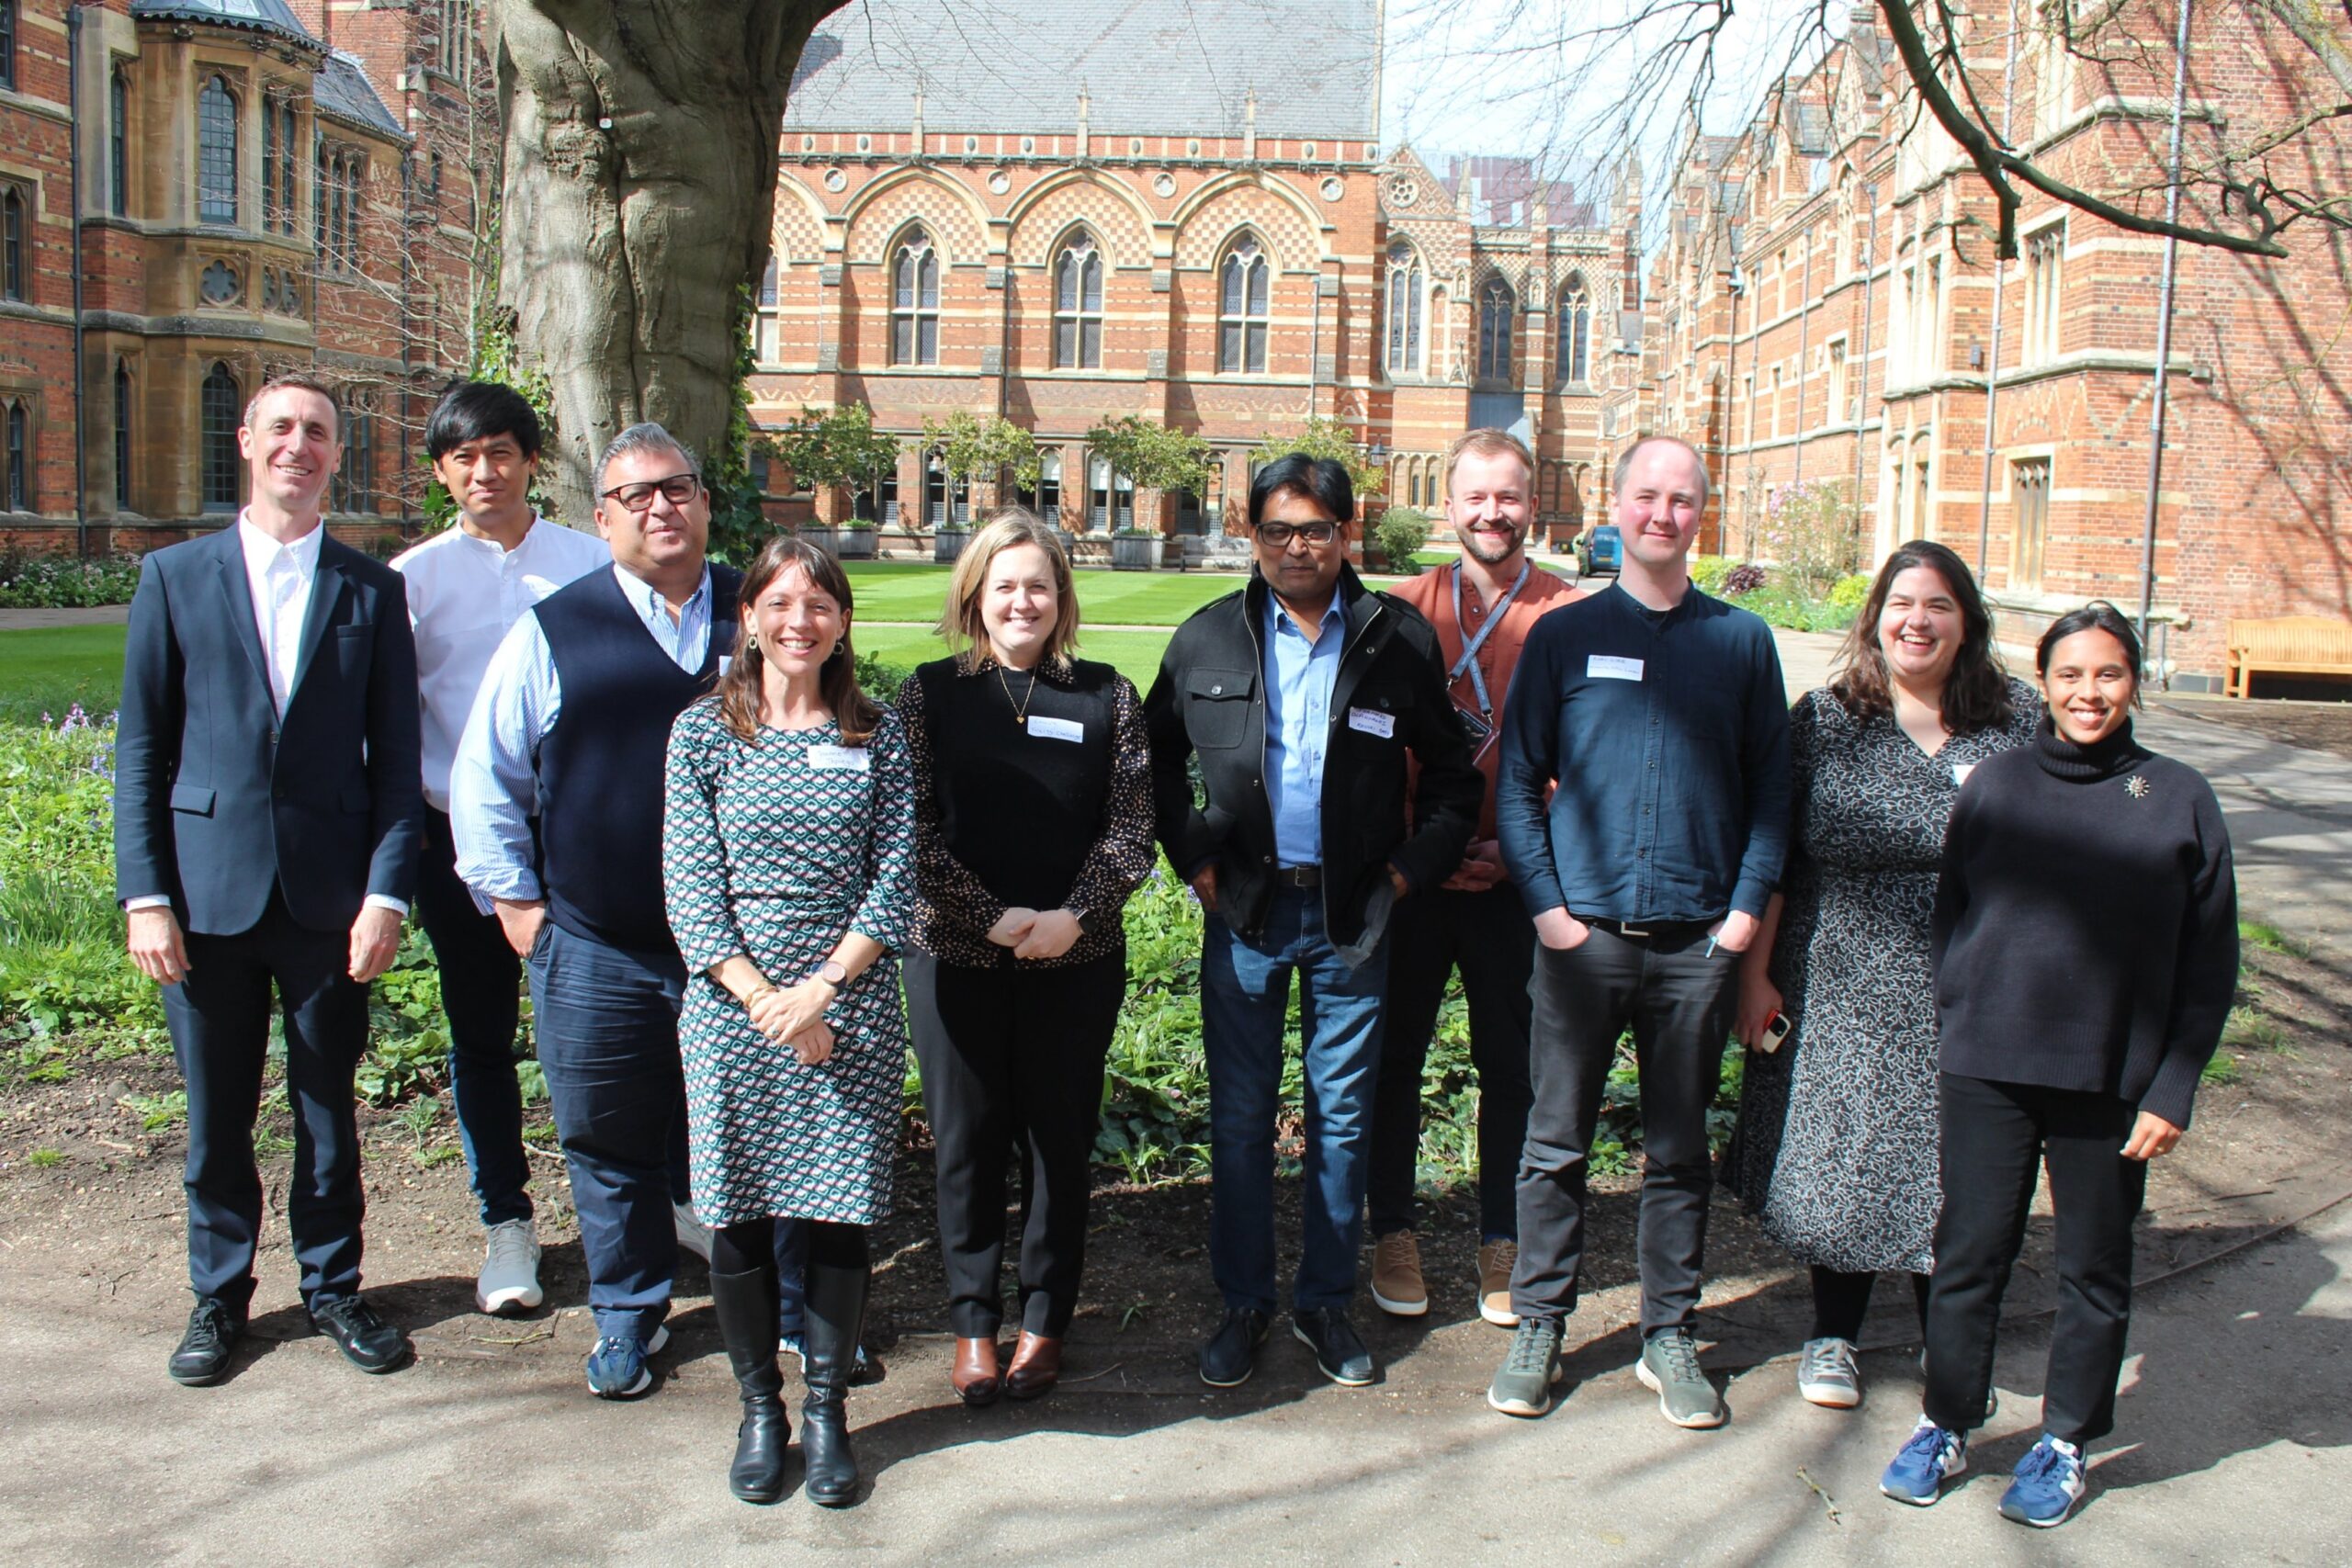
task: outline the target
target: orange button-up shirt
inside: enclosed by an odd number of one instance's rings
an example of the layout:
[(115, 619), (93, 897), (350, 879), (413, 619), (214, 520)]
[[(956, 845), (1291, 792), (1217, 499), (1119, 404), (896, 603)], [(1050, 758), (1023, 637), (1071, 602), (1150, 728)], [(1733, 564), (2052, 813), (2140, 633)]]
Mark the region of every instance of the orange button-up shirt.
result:
[[(1499, 734), (1508, 687), (1530, 629), (1542, 615), (1588, 594), (1531, 559), (1528, 580), (1504, 612), (1503, 618), (1481, 646), (1476, 660), (1493, 709), (1488, 720), (1495, 729), (1475, 758), (1486, 784), (1476, 839), (1482, 841), (1496, 838), (1495, 789), (1499, 763)], [(1453, 581), (1461, 567), (1449, 565), (1430, 570), (1392, 587), (1387, 591), (1421, 613), (1436, 630), (1447, 670), (1458, 662), (1467, 640), (1476, 636), (1490, 611), (1470, 581), (1463, 584), (1461, 619), (1453, 612)], [(1466, 668), (1452, 684), (1451, 694), (1458, 706), (1473, 714), (1479, 711), (1476, 689)]]

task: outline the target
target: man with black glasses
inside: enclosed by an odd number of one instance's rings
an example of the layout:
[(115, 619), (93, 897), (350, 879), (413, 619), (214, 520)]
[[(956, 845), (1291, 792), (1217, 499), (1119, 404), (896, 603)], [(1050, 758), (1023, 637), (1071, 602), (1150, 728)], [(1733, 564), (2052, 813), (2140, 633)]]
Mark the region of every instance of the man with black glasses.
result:
[(664, 762), (672, 720), (712, 685), (736, 643), (740, 576), (706, 562), (709, 503), (694, 457), (659, 424), (623, 430), (598, 462), (598, 523), (613, 561), (541, 601), (514, 624), (492, 662), (451, 770), (451, 810), (458, 876), (492, 904), (512, 948), (527, 960), (539, 1055), (579, 1215), (598, 1338), (585, 1366), (590, 1390), (602, 1398), (633, 1398), (651, 1385), (646, 1359), (662, 1347), (679, 1247), (672, 1200), (686, 1132), (677, 1021), (686, 975), (665, 917), (661, 858)]
[[(1417, 611), (1363, 586), (1344, 559), (1355, 497), (1340, 464), (1293, 453), (1259, 471), (1248, 502), (1257, 568), (1248, 587), (1201, 609), (1173, 634), (1148, 702), (1159, 837), (1205, 908), (1201, 1012), (1212, 1103), (1212, 1269), (1227, 1310), (1198, 1359), (1203, 1382), (1223, 1388), (1247, 1380), (1276, 1305), (1272, 1180), (1285, 1018), (1293, 973), (1300, 977), (1306, 1114), (1304, 1249), (1293, 1293), (1293, 1325), (1326, 1376), (1349, 1387), (1372, 1382), (1377, 1366), (1346, 1315), (1355, 1287), (1371, 1097), (1379, 1061), (1387, 923), (1396, 900), (1438, 886), (1457, 870), (1481, 806), (1484, 786), (1449, 700), (1436, 636)], [(1206, 796), (1196, 802), (1186, 767), (1195, 755)], [(1420, 766), (1408, 813), (1408, 757)]]

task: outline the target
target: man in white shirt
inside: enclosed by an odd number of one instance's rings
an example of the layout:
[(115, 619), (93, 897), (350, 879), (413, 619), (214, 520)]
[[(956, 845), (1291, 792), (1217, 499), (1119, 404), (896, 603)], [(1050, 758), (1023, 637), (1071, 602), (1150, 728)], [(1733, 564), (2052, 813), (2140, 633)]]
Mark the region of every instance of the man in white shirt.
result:
[(458, 524), (394, 558), (390, 566), (404, 577), (416, 644), (422, 713), (422, 764), (426, 808), (416, 908), (440, 967), (443, 1005), (451, 1040), (449, 1074), (455, 1110), (487, 1239), (475, 1300), (485, 1313), (528, 1311), (543, 1300), (515, 1065), (520, 964), (494, 914), (481, 908), (457, 875), (449, 809), (451, 763), (492, 658), (509, 628), (540, 599), (610, 561), (604, 540), (537, 517), (529, 497), (543, 439), (536, 412), (515, 390), (493, 382), (464, 382), (448, 389), (429, 418), (427, 457), (458, 510)]
[(265, 1206), (252, 1143), (274, 1011), (284, 1021), (286, 1084), (295, 1110), (295, 1165), (286, 1201), (301, 1293), (312, 1323), (363, 1371), (387, 1372), (409, 1359), (410, 1343), (359, 1295), (363, 1209), (353, 1075), (368, 1040), (368, 984), (392, 963), (415, 877), (421, 821), (415, 660), (401, 578), (324, 533), (320, 502), (341, 453), (333, 391), (306, 375), (271, 380), (249, 404), (239, 434), (252, 499), (232, 527), (148, 555), (130, 612), (117, 753), (116, 874), (132, 961), (161, 986), (176, 1060), (187, 1085), (189, 1271), (196, 1304), (167, 1369), (184, 1385), (220, 1382), (249, 1315)]

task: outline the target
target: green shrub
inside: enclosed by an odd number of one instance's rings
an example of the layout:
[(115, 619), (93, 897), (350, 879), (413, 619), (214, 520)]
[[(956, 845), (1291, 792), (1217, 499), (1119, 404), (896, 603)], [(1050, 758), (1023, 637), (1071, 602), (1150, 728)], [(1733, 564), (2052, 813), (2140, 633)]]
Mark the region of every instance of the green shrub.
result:
[(1430, 520), (1421, 512), (1407, 506), (1392, 506), (1383, 513), (1374, 528), (1374, 542), (1389, 570), (1403, 575), (1416, 575), (1420, 568), (1414, 556), (1428, 543), (1431, 530)]
[(1728, 557), (1695, 555), (1690, 558), (1689, 569), (1692, 581), (1703, 592), (1719, 597), (1723, 594), (1724, 579), (1741, 563)]
[(48, 554), (32, 554), (12, 548), (0, 550), (0, 608), (72, 608), (129, 604), (138, 583), (141, 564), (137, 557), (118, 556), (88, 559)]
[(1859, 614), (1868, 601), (1873, 580), (1869, 573), (1853, 573), (1841, 578), (1834, 584), (1826, 597), (1826, 604), (1832, 609)]

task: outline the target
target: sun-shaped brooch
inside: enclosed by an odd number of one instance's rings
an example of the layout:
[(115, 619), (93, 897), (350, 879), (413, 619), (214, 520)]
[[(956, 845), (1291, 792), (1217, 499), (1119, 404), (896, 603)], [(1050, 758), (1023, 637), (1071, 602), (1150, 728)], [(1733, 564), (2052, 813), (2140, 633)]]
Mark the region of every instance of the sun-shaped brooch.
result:
[(2127, 793), (2135, 800), (2146, 798), (2150, 792), (2150, 786), (2144, 776), (2134, 774), (2129, 778), (2125, 785)]

